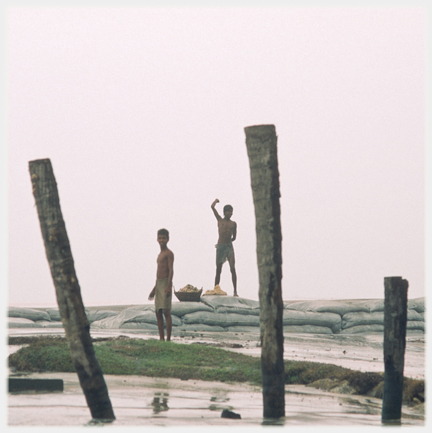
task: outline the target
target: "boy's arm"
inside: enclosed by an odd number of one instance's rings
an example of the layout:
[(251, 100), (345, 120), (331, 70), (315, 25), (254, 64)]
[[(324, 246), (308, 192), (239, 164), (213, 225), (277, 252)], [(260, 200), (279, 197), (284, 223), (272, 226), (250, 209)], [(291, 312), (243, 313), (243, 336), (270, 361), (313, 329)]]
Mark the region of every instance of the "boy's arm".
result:
[(219, 204), (219, 199), (215, 199), (211, 206), (211, 210), (212, 209), (215, 216), (218, 221), (222, 219), (221, 217), (215, 208), (215, 206), (218, 202)]
[(236, 222), (233, 222), (234, 224), (232, 236), (232, 239), (230, 240), (235, 241), (237, 233), (237, 226)]
[(168, 280), (165, 292), (166, 296), (171, 294), (173, 275), (173, 269), (174, 255), (170, 249), (167, 253), (168, 272)]
[(152, 290), (149, 295), (148, 300), (152, 301), (154, 298), (155, 296), (156, 284)]

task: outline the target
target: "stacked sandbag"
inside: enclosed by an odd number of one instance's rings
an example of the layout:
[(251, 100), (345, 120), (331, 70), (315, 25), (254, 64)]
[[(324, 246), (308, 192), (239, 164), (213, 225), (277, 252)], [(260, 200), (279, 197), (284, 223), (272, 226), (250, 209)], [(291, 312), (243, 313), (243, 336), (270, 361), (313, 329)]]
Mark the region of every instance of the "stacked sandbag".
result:
[[(216, 315), (218, 315), (219, 326), (223, 328), (223, 330), (233, 332), (246, 332), (259, 333), (259, 303), (260, 302), (239, 297), (230, 297), (208, 296), (206, 298), (202, 298), (201, 301), (213, 309)], [(196, 316), (192, 319), (196, 320)]]
[[(384, 332), (384, 300), (378, 298), (372, 300), (334, 300), (288, 301), (284, 302), (283, 319), (283, 333), (342, 334), (350, 334)], [(259, 302), (245, 298), (215, 295), (202, 297), (200, 302), (173, 302), (171, 312), (173, 331), (200, 332), (242, 332), (259, 333), (260, 326), (259, 313)], [(85, 310), (92, 329), (132, 329), (157, 332), (157, 321), (153, 303), (140, 306), (92, 307)], [(9, 327), (62, 327), (58, 309), (32, 309), (9, 307)], [(418, 298), (408, 301), (407, 324), (407, 332), (425, 332), (425, 298)]]
[[(342, 329), (341, 333), (346, 334), (352, 334), (368, 332), (384, 332), (384, 300), (369, 300), (367, 301), (362, 301), (360, 304), (369, 308), (369, 312), (350, 312), (342, 316)], [(419, 298), (408, 302), (407, 317), (407, 332), (412, 331), (420, 331), (424, 332), (424, 298)]]
[[(153, 305), (143, 305), (141, 306), (135, 306), (127, 308), (115, 315), (109, 316), (93, 322), (91, 325), (92, 328), (107, 329), (142, 329), (157, 330), (157, 321)], [(173, 316), (173, 326), (181, 325), (181, 320), (175, 316)]]
[(8, 328), (34, 328), (57, 327), (62, 327), (61, 322), (52, 322), (50, 315), (45, 310), (41, 309), (36, 309), (13, 307), (9, 307), (8, 312)]
[(311, 331), (299, 327), (303, 326), (313, 327), (315, 333), (339, 333), (341, 329), (341, 318), (338, 314), (330, 313), (319, 313), (312, 311), (300, 311), (292, 309), (284, 309), (283, 314), (283, 320), (284, 330), (287, 332), (292, 332), (291, 327), (294, 326), (296, 331), (307, 332)]
[(335, 334), (341, 332), (341, 312), (348, 311), (349, 306), (342, 303), (336, 304), (332, 302), (324, 301), (303, 301), (299, 302), (288, 302), (284, 304), (283, 318), (284, 332), (300, 332), (324, 334)]
[(214, 309), (203, 302), (181, 302), (177, 303), (172, 303), (171, 316), (176, 316), (181, 318), (181, 324), (178, 329), (182, 331), (191, 332), (220, 332), (225, 330), (217, 323), (211, 323), (211, 321), (201, 320), (208, 315), (214, 314)]
[[(375, 299), (373, 300), (324, 300), (302, 301), (292, 301), (284, 303), (284, 332), (302, 332), (344, 334), (350, 334), (380, 332), (384, 331), (384, 299)], [(407, 331), (420, 331), (424, 332), (424, 298), (419, 298), (408, 301), (407, 322)], [(298, 313), (303, 312), (303, 315)]]
[(37, 309), (23, 308), (13, 307), (9, 307), (8, 317), (17, 318), (23, 318), (34, 322), (41, 321), (50, 321), (50, 315), (45, 311)]
[(90, 324), (104, 319), (110, 317), (117, 316), (118, 312), (111, 310), (101, 309), (100, 311), (99, 309), (93, 310), (85, 310), (87, 318)]

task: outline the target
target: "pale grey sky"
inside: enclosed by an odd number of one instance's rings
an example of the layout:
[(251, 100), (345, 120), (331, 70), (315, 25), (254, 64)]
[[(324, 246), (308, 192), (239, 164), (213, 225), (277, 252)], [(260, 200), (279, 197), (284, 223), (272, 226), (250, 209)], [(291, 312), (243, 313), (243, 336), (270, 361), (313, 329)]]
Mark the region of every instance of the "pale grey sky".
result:
[[(28, 171), (29, 160), (51, 158), (58, 186), (62, 209), (85, 305), (144, 304), (155, 281), (158, 228), (170, 229), (170, 246), (175, 255), (174, 284), (177, 290), (188, 284), (212, 290), (214, 281), (217, 226), (209, 205), (215, 198), (234, 207), (233, 219), (239, 226), (235, 244), (239, 296), (258, 300), (255, 225), (249, 168), (243, 127), (258, 124), (275, 124), (278, 140), (283, 241), (283, 299), (330, 299), (383, 298), (383, 277), (397, 275), (410, 281), (409, 296), (413, 298), (425, 295), (425, 72), (426, 10), (421, 8), (286, 8), (200, 9), (98, 8), (34, 8), (8, 9), (7, 20), (8, 261), (9, 305), (55, 306), (55, 293), (45, 254)], [(225, 264), (220, 287), (232, 295), (229, 267)]]

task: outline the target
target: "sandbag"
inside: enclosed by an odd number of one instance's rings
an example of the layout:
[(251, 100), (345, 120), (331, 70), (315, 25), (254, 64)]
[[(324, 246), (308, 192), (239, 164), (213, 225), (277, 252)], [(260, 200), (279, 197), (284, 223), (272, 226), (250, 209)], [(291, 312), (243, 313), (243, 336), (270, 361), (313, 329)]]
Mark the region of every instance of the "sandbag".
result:
[(235, 306), (221, 306), (216, 309), (216, 313), (221, 314), (237, 314), (252, 315), (259, 316), (260, 312), (260, 308), (253, 308), (242, 306), (241, 307)]
[(15, 307), (9, 307), (8, 312), (8, 317), (25, 318), (34, 321), (34, 322), (42, 320), (50, 321), (51, 319), (49, 314), (45, 311), (34, 309), (23, 308)]
[[(384, 311), (384, 303), (385, 303), (384, 299), (372, 299), (366, 300), (359, 301), (359, 305), (362, 305), (368, 307), (371, 313), (378, 311)], [(425, 298), (416, 298), (414, 299), (408, 299), (407, 307), (408, 311), (413, 309), (419, 313), (425, 312)]]
[(132, 319), (138, 316), (143, 313), (142, 309), (132, 307), (121, 311), (118, 315), (114, 316), (110, 316), (103, 319), (92, 322), (92, 327), (100, 328), (105, 329), (116, 329), (120, 328), (122, 324), (126, 322), (130, 319)]
[(383, 312), (384, 310), (384, 300), (382, 299), (369, 299), (367, 300), (362, 300), (358, 301), (360, 306), (361, 305), (362, 305), (366, 307), (371, 313), (374, 312)]
[(49, 314), (51, 321), (61, 321), (61, 318), (60, 313), (58, 309), (46, 309), (45, 311)]
[(310, 325), (330, 328), (333, 333), (338, 333), (341, 328), (341, 316), (337, 314), (333, 313), (320, 313), (305, 311), (300, 311), (287, 309), (283, 309), (283, 325), (297, 326), (302, 325)]
[(346, 329), (351, 327), (365, 325), (384, 325), (384, 312), (380, 311), (370, 313), (358, 312), (354, 312), (345, 314), (342, 318), (342, 329)]
[(413, 331), (417, 330), (425, 332), (425, 323), (422, 321), (408, 321), (407, 324), (407, 331)]
[(113, 311), (109, 310), (86, 310), (86, 315), (89, 322), (91, 323), (95, 321), (101, 320), (107, 317), (117, 316), (118, 312)]
[(383, 333), (384, 329), (384, 325), (382, 324), (370, 324), (366, 325), (362, 325), (354, 326), (344, 329), (342, 329), (340, 333), (343, 334), (350, 334), (365, 333), (378, 332)]
[(184, 315), (198, 311), (203, 311), (212, 312), (215, 310), (209, 306), (202, 302), (172, 302), (171, 314), (179, 317), (183, 317)]
[(424, 321), (424, 316), (420, 313), (413, 309), (407, 311), (407, 320), (410, 321)]
[(328, 327), (323, 326), (305, 325), (301, 325), (299, 326), (283, 326), (283, 332), (286, 333), (301, 333), (322, 334), (333, 334), (332, 330)]
[(416, 311), (419, 313), (424, 313), (425, 311), (425, 298), (423, 297), (419, 298), (411, 299), (408, 300), (408, 308)]
[(230, 326), (260, 326), (260, 321), (259, 316), (255, 315), (249, 315), (233, 313), (227, 313), (223, 314), (217, 314), (225, 318), (225, 327)]
[(39, 322), (35, 322), (32, 320), (24, 318), (18, 317), (10, 317), (8, 320), (8, 327), (11, 328), (39, 328), (43, 326)]
[[(137, 323), (149, 323), (158, 325), (157, 324), (157, 318), (155, 312), (148, 310), (149, 311), (144, 311), (139, 313), (134, 317), (129, 318), (123, 322), (126, 323), (134, 322)], [(182, 324), (182, 322), (180, 318), (176, 316), (172, 315), (171, 314), (172, 321), (172, 325), (174, 326), (178, 326)], [(164, 321), (165, 323), (165, 319), (164, 317)]]
[[(132, 322), (139, 323), (149, 323), (157, 325), (157, 320), (155, 312), (148, 308), (143, 311), (142, 307), (138, 308), (132, 307), (122, 311), (118, 315), (114, 316), (110, 316), (106, 318), (96, 321), (92, 323), (93, 327), (105, 329), (109, 329), (111, 328), (116, 329), (121, 328), (123, 324)], [(172, 315), (172, 322), (174, 326), (178, 326), (182, 323), (180, 318)]]
[(349, 312), (358, 311), (370, 312), (367, 306), (359, 304), (356, 302), (349, 301), (327, 300), (312, 300), (310, 301), (288, 302), (284, 304), (284, 309), (303, 311), (322, 312), (327, 312), (337, 314), (341, 316)]
[(96, 328), (97, 329), (119, 329), (124, 322), (124, 321), (118, 319), (117, 316), (111, 316), (104, 319), (97, 321), (92, 322), (90, 325), (92, 329)]
[[(352, 313), (348, 313), (342, 317), (342, 328), (344, 329), (349, 328), (354, 326), (367, 325), (371, 325), (375, 324), (384, 325), (384, 311), (374, 311), (376, 312), (366, 313), (360, 312)], [(407, 321), (415, 321), (422, 322), (423, 318), (421, 314), (414, 310), (407, 310)]]
[(195, 312), (183, 316), (183, 323), (186, 324), (198, 323), (207, 325), (212, 326), (219, 326), (223, 327), (234, 326), (259, 326), (259, 317), (254, 315), (232, 314), (221, 314), (205, 312)]
[[(384, 333), (384, 325), (378, 324), (370, 324), (368, 325), (363, 325), (353, 326), (342, 330), (340, 334), (349, 334), (366, 333), (377, 332)], [(407, 332), (421, 331), (424, 332), (425, 327), (424, 322), (418, 321), (408, 321), (406, 328)]]

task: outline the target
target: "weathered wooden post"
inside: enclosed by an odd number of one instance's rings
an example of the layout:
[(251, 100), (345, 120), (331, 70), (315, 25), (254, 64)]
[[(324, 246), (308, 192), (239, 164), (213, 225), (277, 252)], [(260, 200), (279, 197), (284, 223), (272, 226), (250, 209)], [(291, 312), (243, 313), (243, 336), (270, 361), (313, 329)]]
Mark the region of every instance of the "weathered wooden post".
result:
[(257, 257), (259, 276), (260, 321), (261, 355), (261, 362), (263, 389), (264, 418), (279, 418), (285, 416), (285, 379), (283, 355), (283, 307), (281, 283), (282, 275), (282, 267), (280, 207), (280, 201), (279, 176), (277, 154), (277, 139), (274, 125), (259, 125), (245, 128), (247, 150), (251, 174), (251, 183), (255, 211), (257, 246)]
[(398, 277), (386, 277), (384, 280), (385, 291), (384, 314), (384, 383), (382, 413), (382, 423), (396, 423), (400, 422), (402, 405), (404, 361), (406, 338), (407, 312), (407, 303), (408, 281)]
[(95, 354), (89, 331), (90, 327), (85, 312), (70, 246), (61, 210), (57, 187), (50, 159), (42, 159), (29, 162), (29, 168), (46, 254), (49, 264), (56, 292), (57, 301), (62, 322), (69, 345), (72, 359), (91, 414), (94, 419), (113, 421), (115, 417), (104, 378)]

